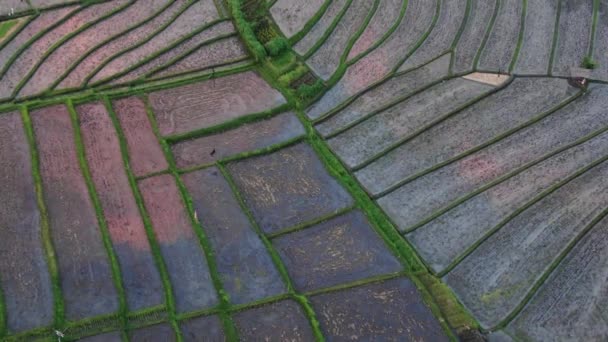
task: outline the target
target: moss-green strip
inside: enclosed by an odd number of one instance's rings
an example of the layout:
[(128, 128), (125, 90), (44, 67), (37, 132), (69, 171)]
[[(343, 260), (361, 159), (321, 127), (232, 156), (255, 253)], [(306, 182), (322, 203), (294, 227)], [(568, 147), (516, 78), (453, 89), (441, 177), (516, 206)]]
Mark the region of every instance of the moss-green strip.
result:
[(267, 235), (268, 239), (273, 239), (289, 234), (306, 229), (315, 225), (319, 224), (345, 214), (357, 208), (353, 206), (349, 206), (321, 216), (312, 220), (295, 225), (296, 226), (289, 227)]
[(596, 36), (600, 5), (601, 0), (593, 0), (593, 13), (591, 30), (587, 56), (590, 58), (593, 58), (594, 52), (594, 48)]
[(37, 204), (40, 215), (41, 233), (41, 237), (44, 247), (47, 265), (51, 279), (52, 285), (54, 304), (54, 325), (55, 329), (64, 329), (65, 321), (64, 305), (60, 283), (59, 270), (55, 254), (55, 249), (53, 245), (48, 217), (48, 213), (45, 202), (43, 192), (42, 178), (40, 172), (40, 164), (39, 153), (36, 146), (34, 131), (30, 116), (26, 107), (21, 107), (21, 114), (30, 149), (32, 172), (34, 180)]
[(80, 121), (73, 104), (71, 100), (67, 100), (67, 107), (70, 114), (74, 132), (74, 143), (76, 148), (79, 165), (88, 189), (90, 198), (95, 210), (96, 215), (104, 246), (108, 255), (112, 272), (112, 278), (118, 295), (119, 305), (119, 314), (121, 321), (122, 328), (125, 329), (127, 324), (127, 309), (126, 294), (123, 285), (122, 277), (118, 259), (114, 250), (101, 202), (97, 193), (87, 160), (85, 148), (82, 138), (82, 134), (80, 128)]
[(559, 26), (561, 14), (561, 5), (562, 1), (561, 0), (557, 0), (557, 12), (554, 29), (553, 35), (552, 46), (551, 50), (549, 63), (547, 73), (550, 77), (552, 74), (553, 65), (555, 58), (555, 56), (557, 49), (559, 34)]
[(333, 32), (352, 4), (353, 0), (347, 0), (343, 7), (323, 34), (315, 43), (302, 57), (305, 59), (307, 59), (317, 51), (330, 36)]
[(299, 41), (316, 25), (319, 20), (325, 13), (332, 2), (332, 0), (325, 0), (324, 2), (317, 12), (308, 20), (300, 31), (296, 33), (291, 37), (289, 39), (289, 43), (293, 46)]
[[(464, 14), (463, 20), (455, 37), (451, 45), (450, 51), (455, 52), (457, 48), (459, 42), (466, 27), (472, 11), (472, 0), (467, 0), (465, 11), (465, 16)], [(455, 60), (456, 54), (452, 53), (450, 61), (449, 74), (452, 75), (453, 67)]]

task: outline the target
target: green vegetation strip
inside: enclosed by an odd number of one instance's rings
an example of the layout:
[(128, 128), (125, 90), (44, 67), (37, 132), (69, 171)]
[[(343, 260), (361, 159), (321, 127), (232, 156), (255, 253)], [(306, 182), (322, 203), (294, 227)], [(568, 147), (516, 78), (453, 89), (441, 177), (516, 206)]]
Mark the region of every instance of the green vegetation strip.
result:
[(82, 140), (82, 134), (80, 128), (80, 121), (72, 100), (67, 100), (67, 106), (71, 119), (74, 132), (74, 143), (76, 148), (79, 165), (87, 186), (91, 201), (94, 207), (102, 237), (103, 243), (109, 258), (112, 272), (112, 278), (119, 298), (119, 316), (121, 321), (122, 329), (125, 329), (127, 325), (127, 312), (126, 293), (123, 284), (121, 272), (117, 256), (114, 250), (103, 209), (92, 178), (86, 156), (85, 146)]
[(549, 63), (547, 73), (550, 77), (552, 74), (553, 65), (555, 58), (556, 50), (557, 50), (559, 31), (559, 25), (561, 13), (561, 5), (562, 1), (560, 0), (558, 1), (557, 2), (557, 13), (555, 23), (551, 50)]
[(352, 4), (353, 0), (347, 0), (347, 1), (336, 17), (334, 19), (330, 25), (319, 39), (315, 43), (302, 57), (305, 59), (307, 59), (318, 50), (329, 37), (333, 32)]
[(42, 179), (40, 172), (40, 164), (39, 153), (36, 146), (34, 131), (30, 116), (26, 106), (21, 107), (21, 115), (29, 145), (31, 158), (32, 172), (34, 180), (37, 204), (40, 215), (41, 236), (44, 248), (46, 261), (51, 279), (52, 285), (54, 305), (54, 328), (60, 330), (65, 326), (65, 311), (60, 282), (58, 266), (55, 254), (55, 248), (53, 245), (48, 217), (48, 213), (44, 199)]
[(289, 38), (289, 43), (293, 46), (305, 36), (316, 24), (319, 20), (325, 13), (332, 2), (332, 0), (325, 0), (324, 2), (317, 12), (309, 19), (301, 30)]
[(3, 21), (5, 22), (0, 22), (0, 40), (4, 38), (13, 27), (18, 23), (19, 19), (13, 19), (15, 20)]
[(452, 54), (450, 59), (449, 74), (453, 76), (453, 67), (455, 60), (456, 54), (454, 53), (456, 50), (459, 42), (468, 22), (472, 9), (472, 0), (467, 0), (465, 11), (465, 16), (464, 14), (463, 20), (455, 37), (451, 45), (450, 51)]

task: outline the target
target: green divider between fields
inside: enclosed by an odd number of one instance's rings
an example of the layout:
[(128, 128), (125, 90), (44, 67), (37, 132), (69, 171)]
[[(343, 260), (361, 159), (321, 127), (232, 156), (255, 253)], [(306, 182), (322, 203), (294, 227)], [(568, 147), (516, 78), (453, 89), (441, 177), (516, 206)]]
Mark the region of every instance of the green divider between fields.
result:
[(553, 37), (551, 50), (549, 63), (547, 73), (550, 77), (552, 75), (553, 65), (555, 58), (555, 56), (557, 49), (559, 33), (559, 26), (561, 15), (561, 5), (562, 1), (558, 0), (557, 3), (557, 12), (554, 29), (553, 33)]
[(487, 27), (484, 37), (480, 46), (475, 56), (473, 63), (473, 70), (477, 70), (480, 58), (485, 47), (490, 37), (491, 33), (493, 29), (501, 6), (504, 0), (496, 0), (496, 3), (492, 17)]
[(520, 28), (518, 36), (517, 44), (512, 57), (511, 62), (508, 68), (508, 73), (512, 73), (516, 65), (523, 43), (525, 32), (525, 25), (527, 9), (528, 4), (528, 0), (522, 0), (522, 7)]

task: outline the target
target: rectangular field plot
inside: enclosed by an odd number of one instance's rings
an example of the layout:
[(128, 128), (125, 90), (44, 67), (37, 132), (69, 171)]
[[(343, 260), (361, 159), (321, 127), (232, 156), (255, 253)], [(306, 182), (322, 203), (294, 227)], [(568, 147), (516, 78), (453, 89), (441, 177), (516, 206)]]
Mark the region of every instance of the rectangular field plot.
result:
[(140, 181), (139, 185), (145, 204), (148, 213), (152, 222), (156, 238), (160, 246), (161, 253), (164, 259), (175, 296), (176, 308), (178, 312), (185, 312), (209, 308), (218, 303), (217, 295), (209, 273), (207, 262), (198, 238), (193, 229), (191, 221), (181, 198), (176, 182), (171, 175), (161, 175)]
[(335, 179), (331, 178), (311, 147), (302, 143), (270, 154), (230, 163), (227, 167), (243, 197), (246, 204), (251, 210), (256, 221), (265, 233), (273, 233), (320, 217), (350, 206), (353, 202), (350, 196)]
[(209, 164), (221, 159), (245, 152), (259, 149), (293, 139), (304, 134), (305, 132), (303, 127), (294, 113), (290, 112), (265, 120), (245, 125), (229, 131), (177, 143), (171, 147), (178, 168), (187, 168), (199, 165)]
[(604, 340), (608, 334), (608, 326), (606, 322), (605, 309), (608, 304), (608, 294), (605, 289), (607, 285), (605, 260), (608, 256), (608, 219), (603, 219), (580, 241), (547, 280), (523, 311), (506, 329), (512, 335), (521, 339), (550, 339), (555, 341), (568, 339), (575, 335), (577, 339), (588, 341), (597, 341)]
[(364, 215), (358, 211), (353, 211), (309, 228), (276, 238), (273, 242), (294, 282), (296, 289), (304, 292), (311, 291), (360, 280), (371, 277), (400, 271), (402, 267), (370, 225)]
[(569, 86), (565, 80), (542, 78), (530, 78), (528, 79), (516, 79), (506, 88), (485, 98), (424, 132), (355, 173), (362, 185), (372, 194), (378, 194), (403, 180), (413, 176), (435, 165), (446, 161), (470, 149), (481, 145), (508, 131), (533, 120), (544, 112), (552, 109), (567, 100), (578, 92), (576, 88)]
[(566, 180), (577, 172), (586, 168), (595, 161), (608, 156), (608, 132), (603, 134), (587, 142), (562, 152), (499, 184), (475, 196), (436, 219), (407, 235), (408, 240), (414, 245), (427, 264), (431, 266), (435, 272), (440, 272), (477, 241), (517, 210), (546, 190)]
[(489, 92), (494, 88), (490, 86), (460, 78), (456, 78), (437, 85), (404, 101), (382, 111), (335, 137), (328, 140), (329, 145), (348, 167), (352, 168), (365, 162), (426, 126), (443, 118), (475, 98)]
[(93, 316), (114, 313), (118, 308), (118, 297), (112, 278), (111, 268), (88, 190), (78, 162), (73, 128), (69, 112), (62, 104), (33, 111), (31, 115), (40, 161), (40, 172), (43, 183), (43, 194), (49, 217), (49, 223), (58, 264), (66, 317), (70, 320), (77, 320)]
[(247, 341), (311, 341), (315, 339), (311, 329), (310, 324), (301, 307), (295, 302), (291, 300), (286, 300), (280, 302), (255, 308), (240, 312), (234, 315), (235, 324), (241, 339)]
[(223, 342), (227, 340), (223, 331), (222, 324), (218, 316), (207, 316), (205, 317), (200, 317), (187, 320), (180, 323), (180, 327), (183, 339), (186, 342), (197, 342), (201, 341), (218, 342)]
[[(321, 135), (327, 136), (359, 121), (374, 112), (422, 89), (440, 80), (448, 75), (450, 59), (448, 54), (418, 69), (392, 77), (381, 84), (365, 92), (329, 117), (321, 122), (315, 127)], [(313, 113), (314, 109), (310, 112)]]
[(119, 121), (126, 140), (129, 156), (129, 163), (131, 168), (136, 176), (142, 176), (167, 169), (168, 165), (158, 141), (155, 136), (150, 122), (147, 115), (145, 106), (142, 100), (136, 96), (123, 99), (117, 100), (112, 103), (113, 108)]
[(183, 179), (193, 199), (194, 208), (214, 249), (219, 273), (225, 289), (233, 304), (243, 304), (284, 293), (286, 289), (276, 268), (262, 241), (255, 232), (246, 215), (242, 211), (228, 183), (217, 168), (213, 167), (184, 175)]
[(414, 284), (405, 278), (399, 278), (377, 283), (368, 284), (336, 292), (327, 293), (313, 296), (310, 300), (316, 313), (322, 330), (327, 339), (331, 341), (342, 341), (349, 340), (355, 335), (359, 341), (377, 340), (382, 341), (445, 341), (449, 340), (433, 315), (422, 299)]
[(106, 223), (121, 270), (122, 281), (126, 294), (129, 310), (138, 310), (162, 304), (164, 299), (164, 294), (160, 277), (156, 267), (140, 213), (132, 192), (123, 163), (118, 139), (111, 119), (102, 103), (93, 103), (77, 106), (83, 143), (89, 168), (103, 211)]
[(249, 114), (269, 110), (287, 102), (278, 91), (270, 87), (260, 76), (253, 72), (246, 72), (171, 89), (154, 92), (149, 95), (150, 102), (159, 125), (160, 133), (164, 136), (183, 133), (220, 124), (227, 121)]
[(526, 294), (562, 251), (579, 236), (608, 205), (608, 183), (605, 178), (608, 171), (608, 162), (604, 162), (559, 189), (535, 204), (509, 222), (482, 244), (443, 278), (455, 291), (462, 302), (478, 319), (483, 328), (493, 327), (507, 317), (521, 302)]
[(149, 342), (154, 341), (173, 342), (177, 340), (175, 333), (170, 325), (166, 324), (160, 324), (138, 329), (129, 333), (131, 342)]
[(6, 323), (10, 332), (18, 332), (49, 325), (53, 322), (53, 296), (50, 279), (41, 238), (41, 219), (37, 204), (28, 142), (19, 112), (0, 113), (0, 155), (2, 159), (0, 166), (0, 253), (0, 287), (5, 305)]
[(595, 88), (581, 98), (540, 121), (517, 132), (494, 144), (414, 180), (378, 200), (378, 202), (401, 228), (407, 231), (409, 227), (428, 217), (451, 202), (526, 164), (539, 160), (548, 154), (608, 126), (608, 112), (603, 109), (603, 103), (599, 98), (608, 92), (608, 88)]

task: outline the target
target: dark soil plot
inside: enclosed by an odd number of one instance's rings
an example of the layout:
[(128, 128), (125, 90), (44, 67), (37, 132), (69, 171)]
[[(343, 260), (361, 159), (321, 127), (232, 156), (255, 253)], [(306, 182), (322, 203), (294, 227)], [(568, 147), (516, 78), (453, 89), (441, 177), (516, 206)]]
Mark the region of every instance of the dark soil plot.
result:
[(291, 0), (279, 0), (274, 3), (270, 9), (271, 15), (283, 34), (288, 38), (292, 37), (295, 34), (303, 29), (305, 25), (319, 10), (323, 4), (325, 0), (313, 0), (309, 1)]
[(315, 219), (347, 207), (352, 204), (352, 200), (348, 193), (343, 189), (335, 179), (331, 178), (311, 147), (305, 144), (299, 144), (271, 154), (230, 163), (228, 168), (252, 213), (255, 219), (265, 233), (273, 233), (283, 229)]
[(504, 73), (508, 71), (518, 43), (520, 30), (522, 23), (523, 0), (501, 0), (499, 10), (491, 33), (481, 54), (478, 67), (480, 70), (500, 72)]
[(373, 112), (382, 108), (401, 98), (408, 96), (417, 91), (431, 84), (440, 80), (448, 75), (450, 58), (448, 54), (416, 70), (390, 78), (385, 82), (380, 85), (365, 92), (346, 106), (335, 113), (334, 115), (318, 124), (316, 128), (322, 136), (326, 136), (346, 127), (362, 119)]
[(401, 181), (435, 165), (448, 160), (470, 149), (490, 141), (497, 136), (506, 132), (533, 119), (542, 113), (557, 106), (576, 94), (577, 89), (570, 87), (566, 81), (546, 78), (531, 78), (529, 79), (516, 79), (506, 88), (480, 101), (390, 152), (356, 173), (357, 177), (368, 191), (374, 194), (378, 194)]
[(166, 77), (183, 74), (187, 72), (203, 70), (226, 64), (234, 61), (246, 59), (248, 54), (246, 49), (237, 37), (230, 37), (201, 47), (186, 57), (174, 63), (168, 63), (169, 67), (161, 71), (154, 73), (151, 78), (155, 78)]
[(415, 51), (413, 55), (408, 58), (400, 68), (399, 71), (415, 68), (427, 63), (434, 58), (446, 52), (450, 49), (453, 42), (463, 22), (465, 15), (466, 7), (461, 0), (449, 0), (442, 1), (438, 21), (436, 25), (422, 45)]
[(357, 211), (353, 211), (303, 230), (277, 238), (273, 242), (298, 290), (304, 292), (316, 290), (380, 275), (398, 272), (403, 268), (399, 262), (391, 253), (381, 239), (374, 231), (363, 214)]
[(361, 92), (390, 73), (407, 54), (430, 27), (435, 10), (434, 6), (429, 5), (428, 1), (420, 0), (413, 0), (408, 3), (408, 8), (402, 21), (395, 31), (377, 48), (356, 63), (349, 67), (340, 81), (324, 94), (324, 96), (307, 110), (307, 116), (312, 119), (318, 118), (352, 96)]
[(152, 326), (138, 329), (130, 332), (130, 340), (133, 342), (150, 342), (159, 341), (168, 342), (177, 341), (175, 333), (170, 325), (166, 324), (160, 324)]
[(543, 286), (518, 317), (505, 329), (517, 338), (535, 340), (566, 340), (574, 338), (587, 341), (600, 341), (608, 338), (608, 326), (606, 322), (605, 309), (608, 304), (608, 297), (606, 291), (606, 261), (608, 257), (608, 219), (604, 219), (593, 228), (575, 247), (566, 258), (547, 280)]
[(352, 39), (363, 24), (373, 6), (374, 1), (366, 0), (353, 0), (351, 4), (339, 23), (325, 42), (308, 58), (306, 62), (311, 69), (315, 72), (315, 74), (324, 80), (328, 80), (338, 68), (340, 64), (341, 57), (344, 53), (350, 40)]
[(291, 111), (266, 120), (244, 125), (232, 130), (196, 139), (184, 141), (172, 146), (172, 150), (178, 168), (187, 168), (205, 164), (210, 164), (218, 160), (238, 154), (263, 148), (293, 139), (304, 134), (304, 129), (297, 117)]
[(192, 5), (181, 14), (166, 28), (154, 36), (151, 40), (113, 60), (100, 70), (90, 81), (94, 83), (110, 77), (115, 74), (123, 71), (139, 62), (143, 59), (175, 42), (181, 38), (185, 37), (196, 29), (219, 18), (219, 15), (215, 6), (213, 0), (203, 0), (196, 2)]
[(363, 53), (370, 48), (385, 36), (391, 28), (397, 23), (403, 4), (403, 0), (380, 0), (378, 7), (366, 28), (354, 44), (350, 52), (349, 52), (347, 60), (350, 60)]
[(285, 103), (284, 97), (276, 90), (270, 87), (260, 76), (253, 72), (246, 72), (203, 82), (151, 93), (149, 98), (159, 125), (160, 132), (163, 136), (183, 133), (220, 124), (227, 121), (252, 113), (265, 111)]
[(293, 47), (294, 50), (301, 55), (307, 54), (312, 47), (320, 40), (321, 40), (332, 24), (343, 10), (349, 4), (347, 0), (337, 0), (331, 2), (326, 10), (307, 34), (297, 43)]
[(136, 176), (142, 176), (167, 169), (168, 165), (161, 148), (152, 129), (152, 127), (147, 115), (145, 106), (142, 100), (136, 96), (123, 99), (117, 100), (112, 103), (113, 109), (117, 116), (126, 140), (128, 150), (130, 167)]
[(15, 61), (7, 71), (0, 83), (0, 98), (9, 98), (23, 78), (28, 74), (43, 57), (46, 52), (59, 40), (65, 36), (77, 30), (86, 24), (99, 18), (111, 11), (117, 6), (123, 5), (127, 0), (119, 0), (121, 1), (109, 3), (103, 3), (85, 8), (73, 16), (64, 21), (57, 27), (47, 32), (28, 47), (23, 52)]
[(329, 341), (367, 341), (374, 340), (397, 341), (417, 341), (421, 340), (436, 341), (449, 341), (432, 313), (423, 301), (414, 284), (403, 278), (398, 278), (379, 283), (375, 283), (352, 288), (342, 291), (323, 294), (312, 297), (311, 301), (325, 336)]
[(351, 168), (361, 164), (379, 154), (396, 143), (433, 122), (439, 120), (468, 102), (494, 89), (490, 86), (460, 78), (456, 78), (442, 83), (393, 106), (371, 117), (328, 141), (329, 145), (347, 166)]
[(498, 0), (494, 1), (484, 0), (471, 0), (471, 10), (464, 29), (454, 52), (453, 72), (458, 73), (464, 73), (472, 71), (475, 57), (481, 46), (492, 19), (495, 9), (498, 4)]
[(546, 74), (548, 69), (549, 65), (557, 15), (558, 0), (543, 0), (539, 1), (527, 1), (526, 17), (524, 24), (524, 34), (521, 48), (515, 69), (515, 73), (522, 74)]
[(447, 205), (452, 201), (528, 163), (538, 160), (549, 153), (567, 145), (608, 125), (608, 112), (600, 108), (604, 106), (598, 96), (605, 96), (607, 88), (590, 94), (579, 102), (570, 105), (539, 122), (475, 153), (404, 185), (395, 191), (377, 201), (393, 219), (401, 229), (405, 229), (425, 218)]
[(559, 154), (479, 194), (444, 214), (428, 224), (407, 235), (408, 240), (414, 245), (427, 264), (431, 266), (435, 272), (440, 272), (478, 240), (510, 215), (530, 201), (536, 196), (563, 181), (576, 172), (583, 169), (596, 160), (608, 155), (608, 132), (589, 141)]
[(40, 216), (37, 205), (31, 166), (29, 147), (20, 116), (18, 112), (0, 114), (0, 154), (2, 158), (0, 165), (0, 241), (0, 284), (6, 309), (8, 329), (12, 332), (17, 332), (48, 325), (53, 321), (53, 294), (41, 239)]
[(102, 103), (94, 103), (77, 106), (83, 142), (90, 171), (103, 211), (109, 233), (120, 265), (123, 285), (126, 293), (128, 308), (133, 311), (162, 304), (164, 299), (164, 292), (147, 237), (143, 221), (141, 217), (129, 183), (122, 159), (119, 142), (111, 119)]
[(65, 309), (66, 319), (76, 320), (115, 312), (118, 308), (118, 297), (112, 278), (112, 273), (107, 252), (104, 247), (96, 216), (85, 181), (82, 175), (77, 158), (73, 129), (70, 116), (66, 107), (62, 104), (33, 111), (31, 116), (40, 158), (40, 171), (43, 183), (43, 193), (49, 217), (49, 223), (58, 264)]
[(295, 302), (291, 300), (287, 300), (271, 304), (240, 312), (234, 315), (234, 319), (241, 341), (301, 341), (303, 342), (315, 340), (310, 324), (301, 307)]
[(608, 82), (608, 2), (605, 0), (599, 2), (598, 18), (597, 22), (593, 54), (593, 58), (598, 64), (597, 69), (595, 69), (592, 75), (592, 78)]
[(497, 324), (515, 309), (535, 283), (548, 268), (552, 262), (608, 205), (608, 184), (605, 179), (608, 168), (608, 162), (604, 162), (561, 188), (523, 212), (488, 239), (443, 279), (453, 288), (462, 302), (475, 316), (483, 327), (487, 328)]
[(593, 1), (561, 0), (561, 8), (558, 31), (557, 44), (555, 48), (555, 53), (552, 72), (553, 75), (564, 76), (571, 76), (571, 68), (580, 67), (583, 60), (587, 54), (590, 41), (590, 36), (593, 17)]
[(112, 84), (119, 84), (129, 82), (141, 77), (166, 64), (171, 62), (176, 58), (197, 48), (198, 45), (216, 37), (220, 35), (229, 34), (234, 32), (234, 27), (230, 21), (223, 21), (184, 41), (174, 47), (131, 71), (125, 75), (113, 81)]
[(80, 342), (121, 342), (122, 340), (120, 333), (116, 332), (110, 332), (112, 333), (108, 333), (89, 337), (77, 340)]
[(213, 167), (187, 174), (182, 177), (192, 197), (195, 211), (213, 247), (220, 276), (232, 304), (243, 304), (284, 293), (286, 289), (276, 268), (262, 241), (255, 232), (246, 215), (242, 210), (229, 185), (217, 168)]
[(167, 0), (147, 0), (150, 21), (144, 24), (143, 21), (133, 23), (140, 26), (125, 34), (98, 48), (81, 61), (67, 76), (58, 86), (58, 88), (71, 88), (83, 86), (85, 81), (89, 75), (107, 59), (123, 50), (132, 46), (148, 37), (157, 29), (171, 20), (184, 6), (184, 2), (178, 1), (162, 11), (157, 17), (151, 18), (167, 4)]
[(140, 181), (139, 186), (159, 244), (174, 292), (176, 308), (178, 312), (185, 312), (209, 308), (218, 303), (217, 295), (210, 276), (206, 259), (197, 236), (193, 230), (187, 211), (184, 207), (175, 181), (171, 175), (161, 175)]
[(196, 342), (200, 341), (217, 342), (222, 342), (226, 341), (226, 338), (222, 328), (222, 323), (217, 316), (207, 316), (205, 317), (200, 317), (181, 322), (180, 324), (183, 340), (186, 342)]
[(120, 12), (105, 20), (94, 25), (78, 34), (56, 50), (45, 60), (20, 92), (21, 95), (28, 95), (37, 94), (47, 89), (76, 61), (96, 45), (101, 42), (127, 29), (135, 22), (143, 20), (151, 14), (149, 11), (150, 7), (147, 1), (145, 2), (136, 2), (131, 5)]
[[(27, 24), (27, 26), (10, 40), (0, 51), (0, 68), (5, 68), (10, 59), (17, 51), (20, 48), (35, 35), (64, 18), (70, 12), (76, 8), (74, 7), (66, 7), (52, 11), (44, 12)], [(1, 83), (7, 80), (3, 78)]]

